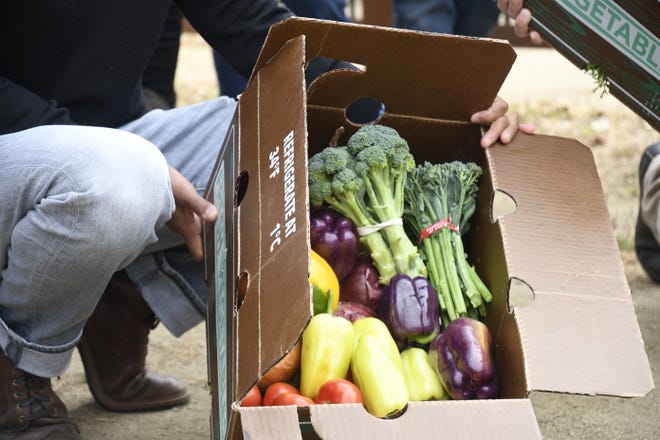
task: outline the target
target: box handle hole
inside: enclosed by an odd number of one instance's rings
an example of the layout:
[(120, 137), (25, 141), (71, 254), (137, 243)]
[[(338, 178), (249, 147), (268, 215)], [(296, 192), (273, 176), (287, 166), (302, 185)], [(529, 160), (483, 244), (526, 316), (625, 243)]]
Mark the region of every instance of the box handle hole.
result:
[(352, 123), (358, 125), (366, 125), (379, 122), (385, 111), (385, 105), (379, 99), (371, 97), (363, 97), (355, 100), (346, 108), (346, 119)]
[(235, 187), (234, 199), (234, 203), (235, 207), (238, 207), (244, 198), (247, 191), (249, 180), (249, 176), (247, 171), (242, 170), (236, 180)]
[(237, 311), (240, 308), (245, 299), (247, 292), (249, 280), (249, 274), (246, 272), (242, 272), (239, 276), (237, 282), (237, 287), (235, 301), (235, 307)]

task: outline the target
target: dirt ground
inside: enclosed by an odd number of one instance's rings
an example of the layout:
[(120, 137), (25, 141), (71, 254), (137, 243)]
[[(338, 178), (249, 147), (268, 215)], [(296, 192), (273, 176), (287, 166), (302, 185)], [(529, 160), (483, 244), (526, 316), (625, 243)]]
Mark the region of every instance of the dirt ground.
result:
[[(519, 48), (516, 62), (500, 93), (525, 120), (536, 124), (538, 133), (575, 138), (592, 148), (603, 184), (643, 337), (656, 384), (660, 384), (660, 286), (651, 283), (642, 271), (634, 255), (632, 242), (637, 209), (637, 168), (640, 155), (645, 147), (659, 138), (658, 133), (631, 111), (610, 96), (600, 97), (593, 92), (594, 81), (551, 49), (533, 48)], [(71, 416), (79, 425), (85, 439), (134, 439), (138, 440), (183, 439), (210, 439), (209, 421), (211, 398), (207, 388), (207, 366), (205, 328), (201, 325), (179, 339), (173, 338), (161, 325), (152, 333), (148, 361), (149, 366), (158, 372), (175, 376), (188, 386), (192, 394), (192, 402), (184, 407), (155, 413), (117, 414), (104, 411), (93, 400), (87, 388), (80, 361), (76, 354), (70, 369), (58, 380), (54, 380), (54, 387), (67, 405)], [(547, 439), (660, 439), (660, 392), (656, 389), (643, 398), (625, 398), (582, 396), (535, 392), (531, 397), (543, 436)], [(214, 97), (217, 93), (209, 49), (197, 36), (185, 34), (176, 82), (180, 105)]]

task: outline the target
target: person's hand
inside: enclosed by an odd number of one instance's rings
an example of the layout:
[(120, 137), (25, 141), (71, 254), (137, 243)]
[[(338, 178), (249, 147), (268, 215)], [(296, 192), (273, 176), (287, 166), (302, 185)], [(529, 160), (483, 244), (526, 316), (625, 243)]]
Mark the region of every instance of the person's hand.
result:
[(504, 144), (510, 142), (519, 130), (528, 134), (532, 134), (535, 129), (534, 125), (527, 123), (519, 123), (518, 115), (515, 113), (508, 112), (508, 103), (498, 96), (494, 101), (490, 108), (473, 114), (471, 117), (471, 122), (477, 124), (487, 126), (488, 128), (481, 138), (481, 146), (485, 148), (489, 147), (498, 140)]
[(183, 236), (190, 252), (195, 260), (201, 260), (203, 256), (202, 231), (203, 221), (214, 222), (217, 217), (217, 211), (214, 205), (199, 195), (191, 183), (175, 169), (170, 166), (169, 170), (171, 185), (176, 206), (172, 217), (168, 223), (168, 225)]
[(543, 43), (543, 40), (537, 31), (530, 31), (529, 26), (532, 16), (531, 12), (527, 9), (523, 7), (524, 0), (497, 0), (497, 5), (499, 9), (515, 20), (514, 32), (517, 37), (523, 38), (529, 36), (532, 43), (539, 45)]

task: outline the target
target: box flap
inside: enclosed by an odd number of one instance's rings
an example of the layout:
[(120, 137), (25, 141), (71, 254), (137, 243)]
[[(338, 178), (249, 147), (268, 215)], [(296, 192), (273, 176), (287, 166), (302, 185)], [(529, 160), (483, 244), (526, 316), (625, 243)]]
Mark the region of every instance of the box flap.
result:
[(240, 123), (240, 149), (237, 171), (240, 175), (236, 185), (242, 189), (237, 211), (238, 281), (236, 324), (237, 344), (234, 369), (236, 374), (237, 399), (252, 386), (262, 374), (287, 353), (296, 342), (311, 316), (311, 289), (308, 281), (309, 265), (309, 231), (306, 162), (305, 84), (303, 74), (304, 37), (300, 36), (284, 44), (278, 54), (274, 57), (254, 75), (239, 101)]
[(296, 406), (273, 406), (269, 407), (255, 407), (239, 408), (243, 439), (296, 440), (302, 439), (301, 431), (299, 426), (298, 409)]
[(311, 420), (315, 430), (322, 439), (365, 439), (369, 438), (384, 439), (456, 439), (460, 438), (521, 440), (542, 439), (530, 399), (509, 399), (504, 400), (443, 401), (409, 402), (405, 414), (395, 419), (382, 419), (371, 416), (361, 405), (350, 404), (338, 405), (318, 405), (310, 406)]
[(646, 395), (654, 386), (649, 365), (616, 241), (591, 150), (574, 140), (540, 135), (529, 136), (520, 134), (510, 145), (488, 149), (487, 153), (495, 196), (493, 211), (499, 222), (509, 280), (508, 306), (514, 314), (524, 352), (525, 370), (529, 389), (578, 393), (635, 396)]
[(306, 64), (314, 57), (323, 56), (364, 66), (364, 71), (340, 70), (321, 75), (310, 87), (308, 93), (308, 106), (320, 105), (344, 109), (359, 98), (368, 97), (377, 99), (384, 103), (386, 113), (468, 122), (471, 114), (490, 106), (514, 62), (516, 54), (509, 44), (504, 41), (436, 34), (407, 30), (301, 18), (295, 17), (272, 26), (256, 67), (255, 73), (277, 52), (284, 42), (297, 35), (306, 34)]

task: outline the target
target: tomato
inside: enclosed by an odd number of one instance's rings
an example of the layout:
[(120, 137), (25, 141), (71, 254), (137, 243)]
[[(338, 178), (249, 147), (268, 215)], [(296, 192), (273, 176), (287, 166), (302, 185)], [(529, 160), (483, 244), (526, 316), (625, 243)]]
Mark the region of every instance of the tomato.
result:
[(276, 406), (295, 405), (301, 407), (309, 406), (314, 404), (315, 402), (311, 399), (298, 393), (284, 393), (277, 396), (273, 402), (273, 405)]
[(364, 403), (362, 394), (359, 388), (352, 382), (346, 379), (332, 379), (325, 382), (320, 388), (317, 396), (314, 402), (319, 404), (326, 403)]
[(262, 395), (260, 390), (257, 385), (256, 385), (251, 388), (241, 400), (240, 405), (244, 407), (259, 406), (262, 404)]
[(273, 405), (274, 400), (281, 394), (289, 393), (300, 394), (299, 390), (294, 386), (288, 383), (279, 381), (281, 382), (275, 382), (268, 386), (265, 391), (263, 397), (263, 406), (269, 406)]

